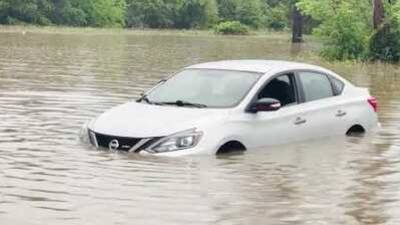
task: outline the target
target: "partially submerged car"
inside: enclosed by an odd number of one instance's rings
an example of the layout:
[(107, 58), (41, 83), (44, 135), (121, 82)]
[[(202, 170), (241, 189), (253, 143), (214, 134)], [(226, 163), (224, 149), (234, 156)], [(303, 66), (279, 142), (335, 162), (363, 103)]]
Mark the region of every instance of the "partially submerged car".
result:
[(369, 94), (368, 89), (356, 87), (332, 71), (316, 66), (299, 63), (280, 61), (252, 60), (232, 60), (206, 63), (190, 66), (166, 80), (162, 81), (135, 101), (118, 106), (106, 112), (87, 124), (85, 131), (93, 147), (147, 154), (174, 156), (198, 154), (217, 154), (251, 149), (336, 135), (344, 135), (356, 132), (367, 132), (378, 126), (377, 100)]

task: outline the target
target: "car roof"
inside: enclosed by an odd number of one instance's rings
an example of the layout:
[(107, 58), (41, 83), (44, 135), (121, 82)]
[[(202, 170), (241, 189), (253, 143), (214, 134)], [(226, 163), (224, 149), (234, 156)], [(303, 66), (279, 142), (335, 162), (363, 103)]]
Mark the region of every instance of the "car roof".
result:
[(282, 71), (291, 70), (315, 70), (326, 71), (326, 69), (318, 66), (302, 63), (286, 61), (272, 60), (227, 60), (223, 61), (220, 61), (203, 63), (190, 66), (185, 69), (207, 69), (226, 70), (241, 71), (261, 73), (266, 73), (272, 70)]

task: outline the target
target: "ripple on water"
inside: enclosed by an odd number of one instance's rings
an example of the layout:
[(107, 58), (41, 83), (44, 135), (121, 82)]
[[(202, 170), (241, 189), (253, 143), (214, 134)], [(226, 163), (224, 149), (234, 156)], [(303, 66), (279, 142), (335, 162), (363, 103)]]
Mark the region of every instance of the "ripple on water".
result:
[[(14, 33), (0, 33), (0, 123), (0, 220), (5, 224), (83, 224), (230, 224), (400, 224), (400, 188), (400, 137), (400, 97), (398, 67), (388, 65), (330, 64), (318, 61), (307, 52), (316, 47), (307, 44), (296, 50), (284, 41), (272, 38), (246, 37), (242, 38), (162, 35), (112, 34), (106, 35), (58, 34), (29, 34), (24, 36)], [(109, 108), (134, 99), (159, 80), (186, 65), (225, 58), (263, 58), (294, 59), (325, 65), (359, 85), (367, 86), (379, 100), (382, 129), (375, 134), (360, 138), (336, 138), (254, 150), (242, 155), (169, 159), (96, 151), (78, 141), (78, 132), (83, 123)]]

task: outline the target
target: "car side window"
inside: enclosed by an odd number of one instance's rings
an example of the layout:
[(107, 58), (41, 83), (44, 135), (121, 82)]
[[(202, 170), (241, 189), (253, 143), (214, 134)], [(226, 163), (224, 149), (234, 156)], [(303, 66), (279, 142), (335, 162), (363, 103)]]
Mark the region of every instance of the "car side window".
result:
[(269, 82), (259, 93), (257, 97), (258, 99), (267, 98), (271, 98), (276, 99), (280, 101), (282, 106), (286, 106), (292, 104), (297, 103), (296, 97), (296, 93), (294, 83), (293, 75), (286, 74), (288, 75), (282, 75), (277, 77), (270, 81)]
[(333, 93), (332, 85), (329, 79), (326, 75), (318, 73), (312, 72), (299, 72), (299, 76), (303, 87), (304, 97), (306, 102), (308, 102), (322, 99), (332, 97), (334, 96), (334, 91)]

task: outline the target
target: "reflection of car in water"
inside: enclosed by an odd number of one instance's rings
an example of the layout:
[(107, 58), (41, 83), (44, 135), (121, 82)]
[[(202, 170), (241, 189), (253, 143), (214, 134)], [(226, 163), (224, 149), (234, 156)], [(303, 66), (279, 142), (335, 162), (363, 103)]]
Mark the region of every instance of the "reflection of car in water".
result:
[(135, 102), (130, 102), (111, 109), (90, 122), (85, 128), (91, 144), (99, 148), (127, 151), (139, 153), (175, 156), (194, 154), (218, 154), (237, 150), (256, 149), (261, 147), (335, 135), (343, 135), (355, 132), (366, 132), (377, 126), (377, 100), (369, 94), (367, 89), (356, 87), (336, 74), (321, 67), (298, 63), (279, 61), (246, 60), (205, 63), (188, 67), (169, 79), (161, 82)]

